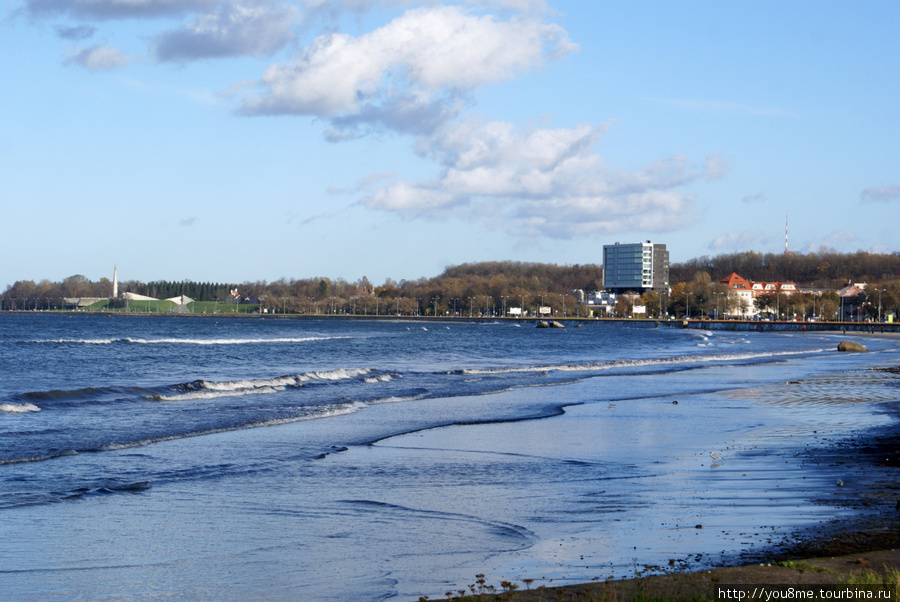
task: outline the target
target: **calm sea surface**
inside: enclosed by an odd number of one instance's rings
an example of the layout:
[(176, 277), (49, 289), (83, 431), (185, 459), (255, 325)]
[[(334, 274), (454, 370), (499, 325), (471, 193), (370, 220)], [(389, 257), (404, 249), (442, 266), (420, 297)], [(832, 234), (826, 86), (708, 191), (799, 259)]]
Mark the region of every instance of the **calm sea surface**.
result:
[(0, 590), (10, 599), (153, 597), (220, 599), (410, 600), (466, 589), (481, 572), (493, 583), (533, 577), (538, 585), (628, 576), (649, 567), (700, 568), (779, 541), (795, 529), (839, 517), (842, 508), (820, 502), (838, 478), (852, 489), (855, 475), (840, 474), (841, 467), (809, 467), (806, 451), (889, 421), (884, 403), (898, 401), (897, 380), (869, 368), (898, 364), (898, 340), (867, 339), (871, 354), (838, 354), (837, 337), (809, 333), (733, 333), (599, 324), (544, 330), (514, 323), (122, 317), (36, 314), (0, 314)]

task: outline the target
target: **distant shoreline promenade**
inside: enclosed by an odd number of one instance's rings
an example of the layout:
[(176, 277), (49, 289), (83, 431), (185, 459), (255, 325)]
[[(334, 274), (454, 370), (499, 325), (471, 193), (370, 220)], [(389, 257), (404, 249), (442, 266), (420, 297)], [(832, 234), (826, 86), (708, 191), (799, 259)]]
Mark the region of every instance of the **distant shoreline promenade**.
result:
[[(467, 322), (484, 323), (494, 322), (521, 323), (535, 326), (540, 322), (556, 322), (567, 327), (580, 327), (593, 324), (602, 324), (643, 328), (675, 328), (720, 331), (749, 332), (798, 332), (874, 334), (885, 334), (900, 333), (900, 322), (848, 322), (744, 320), (628, 318), (564, 317), (516, 317), (482, 316), (370, 315), (319, 313), (321, 314), (237, 313), (224, 312), (213, 314), (204, 313), (130, 312), (106, 311), (41, 311), (36, 312), (65, 315), (100, 315), (130, 317), (146, 317), (150, 316), (180, 318), (190, 317), (236, 319), (327, 319), (436, 322), (451, 323)], [(5, 310), (5, 314), (33, 314), (35, 310)]]

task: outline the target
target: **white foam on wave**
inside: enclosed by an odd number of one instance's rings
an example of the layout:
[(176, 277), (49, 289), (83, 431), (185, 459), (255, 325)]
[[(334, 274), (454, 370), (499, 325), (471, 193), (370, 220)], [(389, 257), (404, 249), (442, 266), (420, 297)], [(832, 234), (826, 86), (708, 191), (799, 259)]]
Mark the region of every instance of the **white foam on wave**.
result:
[(51, 339), (33, 340), (28, 342), (38, 344), (67, 344), (106, 345), (116, 343), (141, 344), (148, 345), (164, 344), (185, 345), (227, 345), (299, 343), (351, 338), (342, 336), (338, 337), (313, 336), (309, 337), (251, 338), (221, 338), (209, 339), (187, 338), (169, 338), (153, 339), (133, 338), (129, 337), (119, 338), (91, 339)]
[(30, 403), (14, 404), (4, 403), (0, 405), (0, 412), (13, 413), (22, 413), (37, 412), (41, 411), (39, 407)]
[(119, 339), (107, 338), (109, 339), (44, 339), (27, 341), (28, 343), (41, 344), (73, 344), (96, 345), (107, 345), (123, 340)]
[(301, 343), (306, 342), (339, 339), (349, 337), (289, 337), (287, 338), (265, 338), (243, 339), (234, 338), (228, 339), (179, 339), (175, 338), (157, 339), (124, 339), (125, 342), (140, 344), (180, 344), (203, 345), (227, 345), (260, 344)]
[(151, 398), (157, 401), (182, 401), (204, 399), (214, 399), (218, 398), (262, 394), (268, 394), (283, 391), (286, 387), (253, 387), (255, 388), (243, 389), (203, 390), (171, 395), (156, 395)]
[(819, 353), (832, 350), (829, 348), (796, 351), (743, 353), (736, 353), (716, 355), (697, 355), (637, 360), (622, 360), (599, 363), (553, 365), (482, 369), (464, 369), (459, 372), (468, 375), (489, 374), (520, 373), (558, 371), (562, 372), (573, 371), (584, 372), (635, 367), (674, 365), (692, 363), (743, 361), (764, 358), (795, 356)]
[(427, 395), (423, 394), (422, 395), (400, 396), (392, 396), (368, 401), (365, 405), (375, 405), (395, 403), (400, 403), (425, 399)]
[(389, 382), (393, 379), (391, 374), (383, 374), (372, 377), (368, 377), (363, 380), (367, 383), (374, 384), (380, 382)]
[(323, 380), (339, 380), (358, 377), (370, 373), (371, 369), (346, 369), (340, 368), (330, 371), (316, 371), (301, 375), (301, 378), (306, 378), (310, 380), (318, 379)]
[(250, 379), (230, 381), (211, 381), (201, 380), (184, 385), (188, 390), (167, 395), (153, 395), (146, 398), (158, 401), (181, 401), (203, 399), (213, 399), (225, 397), (276, 393), (284, 390), (289, 387), (299, 387), (314, 381), (336, 381), (356, 378), (371, 373), (370, 369), (347, 369), (341, 368), (329, 371), (317, 371), (296, 375), (290, 375), (266, 379)]

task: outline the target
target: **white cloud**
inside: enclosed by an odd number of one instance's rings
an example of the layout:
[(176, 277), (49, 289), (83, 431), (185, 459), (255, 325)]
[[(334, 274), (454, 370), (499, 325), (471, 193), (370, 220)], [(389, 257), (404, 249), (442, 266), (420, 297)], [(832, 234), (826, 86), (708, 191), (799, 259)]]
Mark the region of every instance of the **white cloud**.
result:
[(861, 194), (861, 202), (884, 202), (900, 200), (900, 186), (895, 185), (865, 189)]
[(360, 201), (370, 208), (400, 213), (405, 216), (440, 220), (451, 215), (484, 221), (490, 226), (518, 236), (544, 235), (559, 238), (634, 230), (649, 232), (673, 231), (697, 220), (694, 197), (677, 189), (706, 175), (705, 168), (696, 167), (684, 156), (674, 156), (657, 162), (638, 172), (615, 171), (607, 167), (593, 149), (608, 125), (553, 129), (534, 129), (520, 133), (510, 124), (501, 122), (481, 123), (471, 120), (445, 128), (435, 138), (419, 140), (419, 152), (441, 163), (442, 173), (433, 180), (415, 183), (402, 180), (381, 188)]
[(764, 234), (760, 232), (740, 231), (735, 231), (722, 234), (716, 237), (709, 245), (710, 250), (744, 250), (753, 247), (765, 238)]
[(70, 55), (66, 62), (68, 64), (75, 64), (91, 71), (106, 70), (112, 70), (120, 67), (131, 61), (129, 57), (116, 48), (105, 44), (99, 44), (86, 48), (76, 47), (70, 51)]
[[(513, 18), (503, 22), (490, 15), (476, 16), (456, 5), (412, 9), (379, 29), (358, 37), (335, 33), (317, 37), (293, 63), (270, 65), (260, 80), (263, 95), (245, 100), (241, 111), (248, 114), (302, 114), (338, 118), (337, 128), (341, 118), (397, 127), (404, 115), (414, 120), (419, 112), (431, 119), (445, 107), (453, 107), (460, 95), (479, 86), (511, 78), (518, 73), (575, 50), (562, 27), (528, 18)], [(415, 125), (398, 128), (415, 131)]]
[(286, 8), (246, 7), (238, 5), (220, 7), (217, 11), (197, 16), (191, 23), (178, 29), (161, 34), (155, 38), (155, 56), (162, 61), (182, 62), (200, 59), (240, 56), (256, 56), (272, 54), (288, 45), (293, 39), (292, 25), (297, 21), (299, 16), (295, 10)]

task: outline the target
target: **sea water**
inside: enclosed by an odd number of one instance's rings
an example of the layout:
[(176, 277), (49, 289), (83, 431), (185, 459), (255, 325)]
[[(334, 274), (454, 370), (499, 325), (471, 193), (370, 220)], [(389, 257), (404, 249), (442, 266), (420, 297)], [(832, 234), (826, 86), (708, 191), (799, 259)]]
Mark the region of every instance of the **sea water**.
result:
[(821, 503), (838, 479), (850, 489), (856, 476), (836, 467), (809, 467), (809, 451), (893, 420), (883, 409), (897, 398), (896, 378), (870, 367), (898, 364), (897, 341), (868, 339), (871, 354), (838, 354), (835, 336), (809, 333), (740, 333), (588, 322), (563, 329), (535, 329), (533, 323), (408, 320), (290, 319), (35, 314), (0, 314), (0, 589), (10, 598), (166, 597), (216, 599), (410, 600), (467, 589), (481, 573), (494, 583), (527, 579), (550, 585), (715, 565), (748, 551), (778, 545), (796, 528), (809, 528), (840, 516), (841, 506)]

